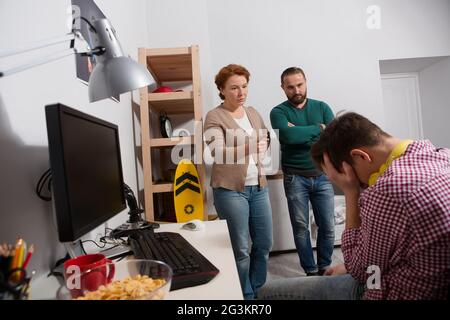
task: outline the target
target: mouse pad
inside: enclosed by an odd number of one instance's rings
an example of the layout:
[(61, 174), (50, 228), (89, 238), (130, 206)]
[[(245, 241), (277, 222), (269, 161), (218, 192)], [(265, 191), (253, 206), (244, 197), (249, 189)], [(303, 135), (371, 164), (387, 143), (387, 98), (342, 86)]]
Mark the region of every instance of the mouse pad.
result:
[(177, 222), (186, 222), (195, 219), (203, 220), (203, 195), (199, 177), (195, 165), (190, 160), (184, 159), (179, 162), (176, 171), (174, 181), (174, 202)]

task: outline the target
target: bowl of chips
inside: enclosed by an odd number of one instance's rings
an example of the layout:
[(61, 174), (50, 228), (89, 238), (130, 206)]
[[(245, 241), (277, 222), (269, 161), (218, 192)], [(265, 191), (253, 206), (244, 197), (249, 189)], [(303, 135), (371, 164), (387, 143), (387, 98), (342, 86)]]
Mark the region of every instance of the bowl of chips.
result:
[(170, 289), (173, 272), (169, 265), (161, 261), (140, 259), (131, 259), (117, 262), (110, 262), (83, 272), (79, 274), (75, 274), (67, 278), (64, 285), (57, 291), (57, 299), (98, 300), (161, 300), (166, 298)]

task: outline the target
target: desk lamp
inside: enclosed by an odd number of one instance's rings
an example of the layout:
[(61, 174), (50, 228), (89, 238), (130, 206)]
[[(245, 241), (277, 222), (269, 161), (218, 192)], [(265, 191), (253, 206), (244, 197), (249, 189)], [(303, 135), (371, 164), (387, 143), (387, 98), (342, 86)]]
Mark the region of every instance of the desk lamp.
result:
[(3, 71), (0, 70), (0, 78), (40, 65), (66, 57), (73, 54), (79, 54), (83, 56), (96, 56), (96, 63), (89, 80), (88, 90), (90, 103), (141, 88), (154, 83), (154, 79), (145, 67), (124, 55), (115, 31), (108, 19), (104, 18), (94, 20), (92, 23), (83, 17), (79, 18), (89, 25), (89, 32), (92, 34), (93, 50), (88, 44), (79, 30), (74, 29), (67, 35), (45, 41), (38, 42), (33, 45), (21, 49), (0, 51), (0, 58), (10, 56), (51, 46), (58, 44), (70, 42), (70, 49), (58, 52), (52, 55), (42, 57), (24, 65), (19, 66)]

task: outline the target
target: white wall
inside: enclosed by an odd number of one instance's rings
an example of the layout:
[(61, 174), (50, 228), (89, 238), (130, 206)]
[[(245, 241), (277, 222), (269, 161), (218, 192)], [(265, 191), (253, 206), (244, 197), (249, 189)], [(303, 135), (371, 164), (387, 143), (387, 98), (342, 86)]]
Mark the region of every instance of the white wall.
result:
[(212, 59), (212, 67), (214, 71), (231, 62), (241, 63), (249, 68), (253, 76), (250, 86), (249, 103), (256, 106), (267, 120), (271, 108), (283, 100), (284, 96), (279, 86), (279, 77), (284, 68), (294, 65), (304, 67), (308, 80), (309, 96), (327, 101), (335, 111), (343, 109), (350, 109), (366, 115), (383, 126), (384, 116), (380, 107), (382, 100), (378, 62), (379, 59), (438, 55), (450, 52), (450, 2), (441, 0), (426, 1), (416, 0), (385, 0), (375, 2), (381, 9), (381, 29), (377, 30), (368, 29), (366, 23), (369, 16), (365, 11), (374, 1), (358, 0), (331, 1), (287, 0), (280, 1), (266, 0), (228, 1), (208, 1), (209, 32), (211, 37)]
[(424, 137), (431, 140), (437, 146), (450, 148), (450, 131), (448, 121), (450, 117), (450, 56), (424, 69), (419, 73), (420, 91), (422, 106), (422, 116)]
[[(131, 102), (131, 93), (122, 95), (120, 103), (107, 100), (89, 104), (87, 87), (76, 79), (74, 58), (70, 57), (0, 79), (0, 241), (14, 242), (18, 235), (37, 246), (30, 266), (38, 271), (38, 276), (44, 277), (56, 260), (64, 257), (65, 251), (58, 241), (50, 204), (42, 201), (34, 193), (35, 186), (40, 176), (49, 166), (44, 105), (59, 102), (119, 125), (124, 179), (136, 191), (136, 173)], [(0, 29), (1, 49), (12, 49), (38, 41), (66, 34), (66, 10), (71, 1), (44, 0), (39, 2), (28, 0), (1, 0), (0, 5)], [(124, 51), (133, 57), (137, 58), (137, 48), (147, 46), (146, 0), (135, 0), (131, 3), (117, 0), (113, 1), (102, 0), (96, 2), (116, 29)], [(24, 56), (0, 60), (0, 70), (25, 62), (25, 58), (35, 58), (48, 51), (42, 50)], [(125, 212), (108, 224), (114, 226), (125, 221), (127, 217)]]
[[(210, 24), (207, 9), (207, 3), (212, 0), (177, 0), (173, 1), (149, 0), (147, 8), (148, 24), (148, 43), (151, 48), (182, 47), (194, 45), (199, 45), (199, 49), (202, 97), (204, 114), (211, 109), (213, 102), (213, 96), (217, 96), (214, 82), (215, 70), (211, 70), (211, 61), (212, 57), (210, 45), (211, 39), (209, 32)], [(215, 211), (211, 201), (212, 193), (211, 188), (207, 188), (206, 193), (208, 200), (208, 212), (212, 214)], [(211, 166), (206, 166), (206, 172), (207, 178), (206, 185), (209, 186)], [(143, 183), (142, 172), (139, 173), (139, 188), (143, 189)], [(187, 129), (193, 128), (192, 122), (188, 122), (185, 127)], [(175, 124), (178, 124), (178, 119), (175, 119)]]
[[(256, 107), (269, 125), (269, 110), (286, 98), (280, 87), (280, 74), (287, 67), (297, 65), (303, 67), (307, 74), (309, 96), (327, 101), (335, 112), (344, 109), (362, 113), (383, 127), (385, 118), (382, 108), (382, 96), (379, 66), (379, 60), (448, 55), (450, 51), (450, 0), (380, 0), (375, 2), (367, 0), (318, 0), (245, 0), (201, 0), (195, 1), (181, 0), (163, 1), (151, 0), (149, 4), (149, 43), (152, 47), (181, 46), (196, 43), (200, 45), (202, 60), (202, 73), (205, 113), (220, 103), (214, 83), (214, 76), (221, 67), (229, 63), (238, 63), (247, 67), (251, 73), (248, 104)], [(367, 24), (370, 15), (365, 11), (372, 4), (379, 5), (381, 16), (381, 29), (368, 29)], [(210, 195), (208, 200), (211, 211), (212, 203)]]
[(183, 47), (198, 44), (200, 49), (200, 63), (204, 108), (208, 109), (211, 102), (212, 90), (212, 83), (214, 75), (210, 65), (211, 58), (209, 27), (209, 21), (206, 6), (207, 0), (177, 0), (173, 1), (151, 0), (147, 0), (147, 7), (148, 29), (148, 39), (149, 47), (154, 48)]

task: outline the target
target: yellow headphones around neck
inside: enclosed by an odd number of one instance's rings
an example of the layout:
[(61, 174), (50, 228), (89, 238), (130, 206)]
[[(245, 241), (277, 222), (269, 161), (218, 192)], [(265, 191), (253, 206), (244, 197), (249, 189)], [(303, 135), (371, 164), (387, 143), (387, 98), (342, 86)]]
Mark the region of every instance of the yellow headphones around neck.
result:
[(378, 177), (382, 175), (392, 163), (394, 160), (398, 158), (404, 154), (407, 148), (413, 141), (414, 140), (404, 140), (397, 144), (391, 152), (387, 159), (385, 163), (382, 164), (377, 172), (371, 174), (369, 178), (369, 187), (374, 186), (377, 181)]

